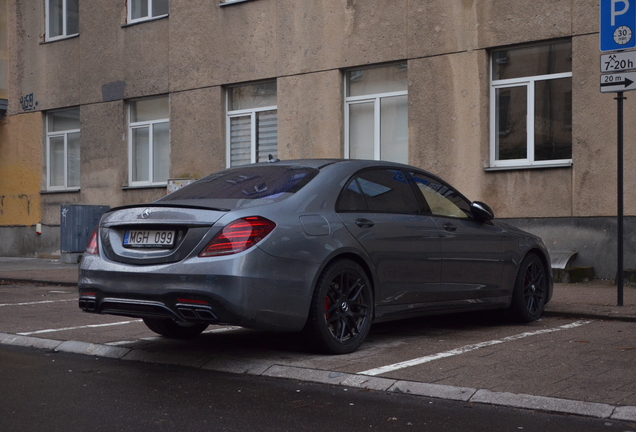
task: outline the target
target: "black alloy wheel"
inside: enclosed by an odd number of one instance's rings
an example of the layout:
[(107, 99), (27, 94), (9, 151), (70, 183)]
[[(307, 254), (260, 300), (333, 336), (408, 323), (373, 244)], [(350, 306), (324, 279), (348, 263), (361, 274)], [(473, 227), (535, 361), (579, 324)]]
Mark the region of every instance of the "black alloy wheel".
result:
[(367, 337), (371, 325), (373, 309), (373, 300), (371, 286), (364, 270), (356, 263), (347, 259), (342, 259), (333, 262), (326, 267), (319, 279), (315, 290), (307, 323), (304, 330), (307, 334), (315, 347), (320, 351), (335, 354), (344, 354), (353, 352), (358, 349)]
[(546, 300), (548, 281), (545, 265), (536, 254), (532, 253), (527, 255), (521, 263), (513, 291), (512, 302), (508, 311), (510, 318), (516, 321), (527, 323), (537, 320), (542, 315)]

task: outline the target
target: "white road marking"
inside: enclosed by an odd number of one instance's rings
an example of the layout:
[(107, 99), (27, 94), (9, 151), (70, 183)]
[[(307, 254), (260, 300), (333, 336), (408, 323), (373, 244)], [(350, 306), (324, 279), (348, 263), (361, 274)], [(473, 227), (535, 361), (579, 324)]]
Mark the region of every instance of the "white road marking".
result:
[(88, 328), (94, 328), (111, 326), (122, 325), (141, 322), (143, 320), (134, 320), (130, 321), (127, 321), (111, 323), (101, 324), (96, 324), (80, 326), (63, 328), (53, 329), (49, 329), (41, 330), (30, 332), (17, 333), (17, 335), (27, 336), (37, 334), (74, 330)]
[(7, 306), (21, 306), (32, 305), (43, 304), (61, 302), (77, 301), (77, 297), (72, 299), (51, 300), (43, 301), (30, 302), (18, 303), (12, 303), (0, 304), (0, 307)]
[(468, 345), (448, 351), (435, 354), (376, 368), (360, 372), (357, 374), (374, 376), (413, 366), (444, 358), (462, 354), (482, 348), (521, 339), (528, 337), (570, 329), (582, 326), (593, 321), (578, 321), (573, 323), (555, 328), (549, 329), (545, 329), (532, 332), (528, 332), (511, 336), (498, 340), (487, 341), (476, 344)]

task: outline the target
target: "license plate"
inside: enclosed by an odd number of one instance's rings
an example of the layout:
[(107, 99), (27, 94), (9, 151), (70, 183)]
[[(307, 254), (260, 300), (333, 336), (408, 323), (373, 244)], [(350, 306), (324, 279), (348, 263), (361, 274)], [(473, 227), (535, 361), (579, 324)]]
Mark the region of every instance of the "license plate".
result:
[(127, 230), (124, 235), (123, 244), (124, 246), (133, 247), (169, 247), (173, 246), (175, 238), (175, 231), (161, 230)]

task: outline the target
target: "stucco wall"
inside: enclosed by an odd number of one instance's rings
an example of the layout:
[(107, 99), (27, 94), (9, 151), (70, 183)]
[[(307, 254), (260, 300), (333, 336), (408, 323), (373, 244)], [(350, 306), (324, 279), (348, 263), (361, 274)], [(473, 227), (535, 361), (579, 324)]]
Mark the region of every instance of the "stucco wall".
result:
[[(170, 0), (170, 17), (127, 26), (124, 0), (94, 0), (80, 3), (80, 36), (44, 44), (44, 2), (9, 0), (9, 45), (11, 56), (9, 121), (0, 127), (0, 137), (19, 132), (24, 151), (11, 147), (10, 152), (32, 151), (28, 172), (37, 187), (28, 190), (39, 213), (26, 220), (18, 215), (0, 217), (0, 225), (12, 225), (17, 219), (52, 226), (59, 223), (59, 205), (73, 203), (114, 206), (152, 200), (165, 194), (165, 188), (128, 188), (127, 100), (164, 93), (170, 96), (171, 177), (200, 177), (225, 166), (226, 138), (225, 86), (268, 79), (277, 80), (279, 158), (340, 157), (344, 154), (344, 72), (347, 68), (401, 61), (408, 63), (409, 162), (440, 175), (472, 199), (488, 202), (499, 217), (535, 219), (551, 224), (560, 218), (605, 218), (616, 214), (616, 104), (612, 94), (599, 93), (598, 0), (545, 0), (530, 2), (514, 0), (317, 0), (313, 1), (255, 0), (224, 6), (209, 0)], [(490, 49), (558, 38), (572, 38), (572, 133), (573, 163), (571, 167), (488, 171), (490, 142)], [(42, 111), (79, 105), (81, 114), (81, 188), (80, 192), (38, 194), (39, 188), (44, 188)], [(630, 169), (636, 162), (636, 123), (625, 121), (625, 215), (636, 215), (636, 191), (628, 186), (636, 182), (636, 172)], [(32, 115), (16, 102), (24, 95), (33, 95)], [(629, 94), (625, 106), (626, 119), (636, 116), (636, 105)], [(0, 188), (13, 175), (2, 167)], [(553, 237), (558, 229), (545, 232)], [(34, 127), (20, 127), (23, 121)]]
[(225, 155), (226, 151), (225, 136), (225, 94), (222, 87), (217, 86), (172, 93), (170, 98), (171, 126), (171, 168), (170, 172), (172, 178), (199, 178), (210, 173), (225, 168)]
[(341, 73), (336, 70), (278, 78), (278, 143), (279, 158), (283, 159), (306, 158), (343, 158), (343, 106), (341, 102), (341, 97), (343, 90), (343, 82)]

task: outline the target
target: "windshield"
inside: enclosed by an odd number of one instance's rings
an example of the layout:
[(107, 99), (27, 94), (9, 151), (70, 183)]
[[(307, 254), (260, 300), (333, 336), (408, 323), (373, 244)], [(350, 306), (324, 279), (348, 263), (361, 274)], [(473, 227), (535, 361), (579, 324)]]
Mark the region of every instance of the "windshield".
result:
[(306, 167), (274, 166), (247, 166), (222, 171), (208, 176), (193, 183), (158, 200), (157, 202), (169, 202), (189, 200), (214, 200), (214, 203), (200, 203), (204, 205), (212, 205), (231, 208), (240, 208), (280, 201), (294, 194), (309, 182), (319, 171), (315, 169)]

